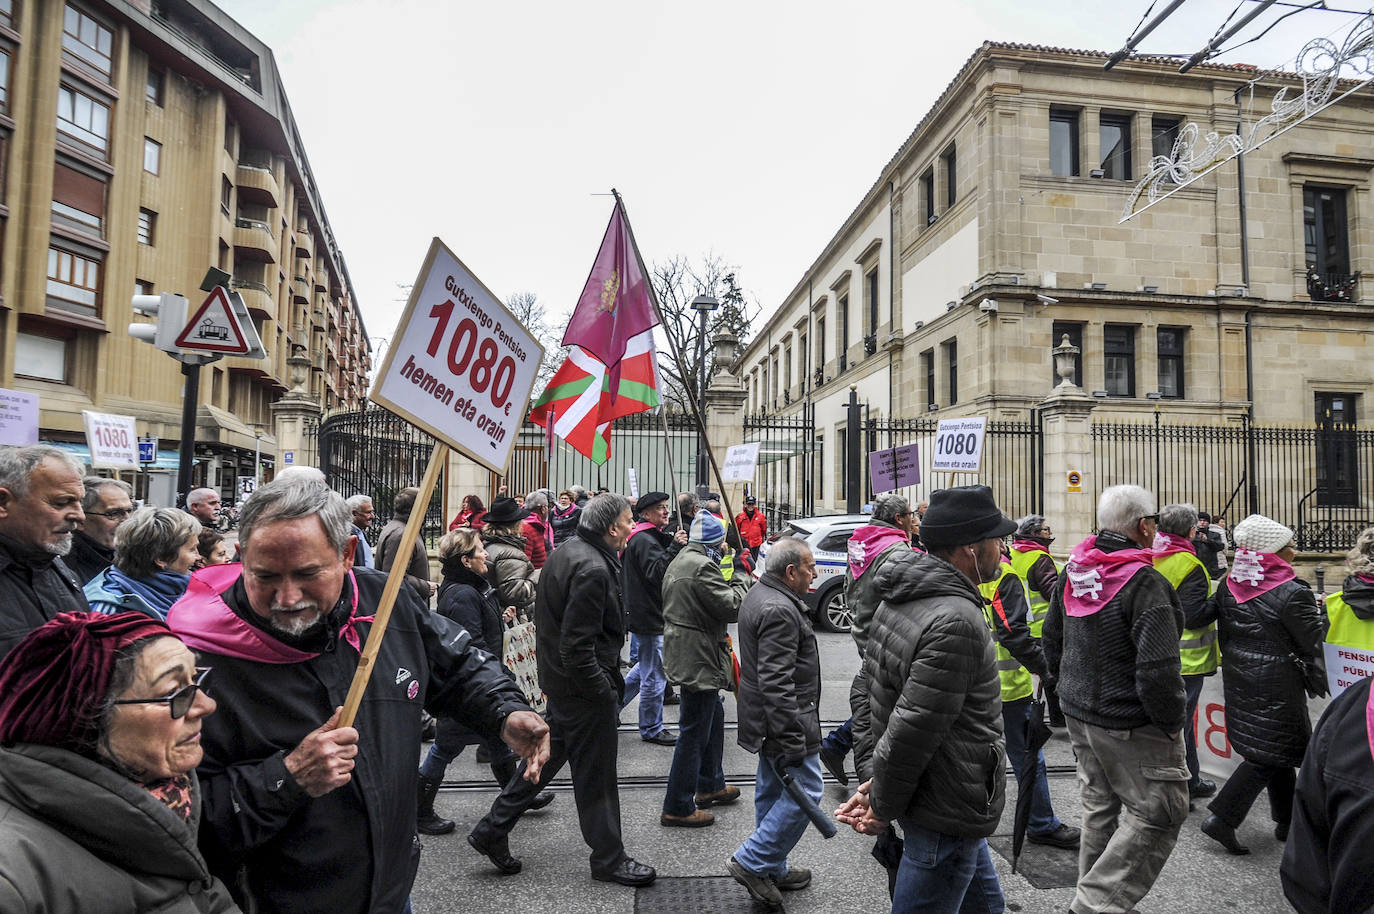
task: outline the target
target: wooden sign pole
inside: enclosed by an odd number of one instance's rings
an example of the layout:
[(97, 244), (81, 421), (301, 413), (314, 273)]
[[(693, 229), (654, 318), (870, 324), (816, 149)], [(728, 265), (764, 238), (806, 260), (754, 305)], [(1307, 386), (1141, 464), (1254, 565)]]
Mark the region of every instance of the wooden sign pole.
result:
[(373, 670), (397, 595), (404, 582), (410, 556), (424, 520), (431, 497), (449, 450), (447, 444), (436, 442), (397, 551), (397, 557), (389, 574), (381, 601), (378, 607), (345, 702), (339, 723), (340, 727), (352, 726)]

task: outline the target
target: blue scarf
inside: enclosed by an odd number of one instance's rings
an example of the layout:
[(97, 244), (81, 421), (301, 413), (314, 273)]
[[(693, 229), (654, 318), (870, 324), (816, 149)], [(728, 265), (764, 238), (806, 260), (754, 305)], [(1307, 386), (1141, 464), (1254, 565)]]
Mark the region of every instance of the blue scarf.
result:
[(122, 593), (131, 593), (139, 597), (164, 621), (171, 606), (186, 592), (191, 576), (163, 570), (143, 578), (132, 578), (112, 565), (106, 572), (105, 581), (107, 590)]

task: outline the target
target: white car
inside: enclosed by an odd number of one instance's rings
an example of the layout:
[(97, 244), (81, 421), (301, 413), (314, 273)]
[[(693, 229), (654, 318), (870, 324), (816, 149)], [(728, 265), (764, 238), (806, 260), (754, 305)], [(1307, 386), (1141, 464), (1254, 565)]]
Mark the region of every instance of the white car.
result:
[(817, 565), (817, 576), (812, 583), (807, 599), (815, 624), (824, 631), (848, 632), (853, 621), (845, 599), (845, 575), (848, 542), (856, 528), (872, 523), (871, 514), (848, 514), (817, 516), (793, 520), (780, 530), (772, 533), (761, 547), (754, 574), (756, 578), (765, 570), (767, 553), (771, 545), (783, 536), (794, 536), (805, 540), (810, 546)]

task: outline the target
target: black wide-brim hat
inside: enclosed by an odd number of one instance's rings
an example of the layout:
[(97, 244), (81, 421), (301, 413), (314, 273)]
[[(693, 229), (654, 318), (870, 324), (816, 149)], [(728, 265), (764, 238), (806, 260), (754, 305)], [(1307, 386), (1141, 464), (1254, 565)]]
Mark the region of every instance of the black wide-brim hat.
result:
[(502, 496), (494, 500), (484, 519), (486, 523), (501, 525), (508, 524), (521, 520), (528, 515), (522, 503), (508, 496)]
[(1005, 537), (1017, 531), (1016, 523), (1005, 516), (995, 503), (991, 489), (986, 486), (975, 485), (947, 488), (931, 494), (929, 507), (920, 524), (920, 536), (923, 543), (930, 547), (958, 546), (975, 543), (986, 539)]

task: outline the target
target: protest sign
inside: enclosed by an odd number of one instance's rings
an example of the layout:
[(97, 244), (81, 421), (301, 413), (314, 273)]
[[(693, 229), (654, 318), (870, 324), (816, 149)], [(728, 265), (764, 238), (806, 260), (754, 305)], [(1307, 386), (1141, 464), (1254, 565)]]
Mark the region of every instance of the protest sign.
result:
[(749, 482), (753, 480), (756, 469), (760, 447), (759, 441), (750, 443), (732, 446), (728, 448), (720, 473), (722, 482)]
[(942, 419), (939, 423), (931, 463), (932, 471), (955, 472), (979, 472), (981, 465), (982, 451), (986, 427), (986, 417), (968, 417), (960, 419)]
[(869, 456), (872, 489), (875, 494), (918, 484), (921, 480), (919, 461), (919, 444), (913, 443), (894, 448), (871, 452)]
[(138, 439), (134, 417), (83, 410), (82, 412), (92, 468), (139, 468)]
[(0, 445), (15, 446), (27, 446), (38, 443), (39, 419), (39, 400), (38, 395), (0, 388)]

